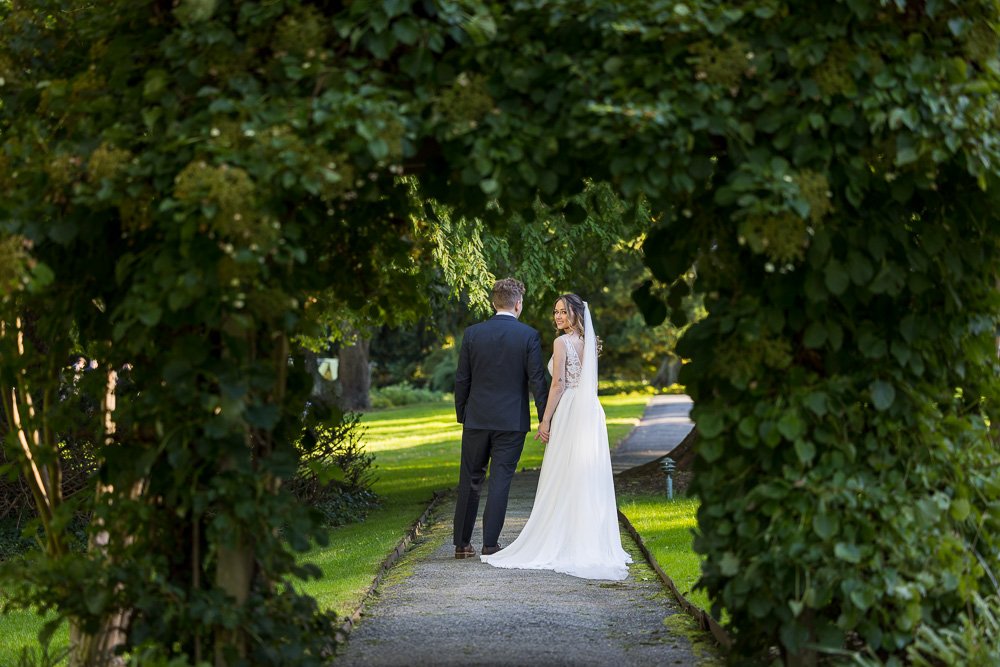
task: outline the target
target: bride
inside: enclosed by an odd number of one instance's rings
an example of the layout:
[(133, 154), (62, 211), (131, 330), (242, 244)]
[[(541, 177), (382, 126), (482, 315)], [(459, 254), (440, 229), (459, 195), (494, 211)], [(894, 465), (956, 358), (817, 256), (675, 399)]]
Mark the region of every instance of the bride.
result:
[(533, 507), (529, 519), (518, 537), (507, 547), (491, 555), (482, 555), (482, 561), (501, 568), (547, 569), (589, 579), (621, 580), (626, 579), (631, 558), (621, 545), (604, 410), (597, 397), (597, 342), (587, 304), (576, 294), (565, 294), (556, 301), (553, 314), (556, 327), (565, 333), (556, 339), (549, 368), (552, 378), (548, 401), (537, 435), (547, 444)]

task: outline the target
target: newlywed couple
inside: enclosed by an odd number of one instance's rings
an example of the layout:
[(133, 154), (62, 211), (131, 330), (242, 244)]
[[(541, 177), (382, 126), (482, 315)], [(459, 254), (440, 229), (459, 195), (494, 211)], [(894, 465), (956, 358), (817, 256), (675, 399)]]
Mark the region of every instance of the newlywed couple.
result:
[[(491, 296), (497, 315), (465, 330), (456, 376), (455, 399), (458, 421), (463, 424), (461, 468), (454, 525), (455, 558), (475, 557), (471, 541), (483, 485), (489, 465), (489, 491), (483, 518), (482, 561), (501, 568), (546, 569), (589, 579), (625, 580), (631, 558), (621, 546), (604, 411), (597, 397), (597, 341), (587, 304), (575, 294), (561, 295), (554, 305), (553, 320), (563, 334), (556, 339), (550, 364), (551, 389), (546, 385), (541, 358), (540, 333), (517, 320), (523, 308), (524, 284), (508, 277), (495, 282)], [(528, 403), (529, 384), (540, 419), (537, 437), (547, 444), (532, 512), (520, 535), (506, 548), (498, 543), (506, 512), (510, 485), (530, 426)]]

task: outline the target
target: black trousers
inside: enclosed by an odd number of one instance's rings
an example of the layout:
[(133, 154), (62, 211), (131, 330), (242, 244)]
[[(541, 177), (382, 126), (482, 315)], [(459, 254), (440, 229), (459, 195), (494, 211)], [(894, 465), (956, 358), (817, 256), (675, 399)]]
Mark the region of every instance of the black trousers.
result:
[(483, 518), (483, 546), (496, 546), (503, 525), (507, 508), (510, 485), (523, 449), (526, 432), (512, 431), (499, 431), (467, 428), (463, 430), (460, 474), (454, 523), (454, 544), (458, 546), (470, 543), (477, 516), (481, 491), (489, 468), (489, 491)]

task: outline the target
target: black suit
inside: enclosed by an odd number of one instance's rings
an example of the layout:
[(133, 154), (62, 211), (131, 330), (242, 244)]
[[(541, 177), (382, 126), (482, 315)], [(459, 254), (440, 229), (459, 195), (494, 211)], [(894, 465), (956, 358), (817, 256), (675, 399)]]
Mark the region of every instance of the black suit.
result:
[(454, 544), (469, 545), (477, 514), (481, 489), (489, 464), (490, 472), (489, 494), (483, 518), (483, 545), (496, 545), (505, 517), (510, 484), (523, 448), (526, 433), (530, 430), (528, 399), (529, 382), (540, 420), (544, 412), (548, 389), (541, 359), (541, 341), (538, 331), (511, 316), (499, 314), (489, 320), (469, 327), (464, 334), (455, 381), (455, 401), (458, 422), (463, 424), (462, 455), (454, 529)]

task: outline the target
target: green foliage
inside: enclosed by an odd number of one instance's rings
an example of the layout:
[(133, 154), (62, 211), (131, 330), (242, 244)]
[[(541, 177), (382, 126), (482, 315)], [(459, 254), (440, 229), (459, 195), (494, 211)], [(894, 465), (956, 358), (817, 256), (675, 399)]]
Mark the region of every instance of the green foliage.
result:
[(364, 448), (363, 441), (365, 430), (360, 424), (360, 415), (348, 413), (333, 420), (318, 420), (311, 414), (307, 414), (304, 432), (298, 443), (299, 455), (298, 472), (289, 485), (291, 491), (300, 501), (322, 513), (324, 525), (335, 526), (362, 520), (379, 502), (372, 488), (375, 477), (375, 456)]
[[(942, 665), (961, 667), (986, 667), (997, 664), (1000, 659), (1000, 599), (995, 595), (985, 598), (977, 593), (972, 596), (972, 602), (960, 612), (958, 623), (954, 627), (940, 628), (924, 624), (917, 628), (914, 642), (907, 647), (906, 654), (907, 663), (916, 667), (935, 667)], [(866, 655), (855, 657), (854, 663), (863, 667), (883, 667), (886, 663), (876, 657)]]
[[(722, 137), (728, 150), (717, 152), (713, 171), (691, 206), (693, 223), (686, 229), (670, 217), (661, 224), (674, 240), (666, 246), (694, 261), (709, 316), (686, 333), (677, 350), (690, 360), (681, 379), (695, 400), (693, 415), (702, 438), (693, 488), (701, 500), (696, 548), (707, 557), (702, 585), (714, 601), (715, 612), (727, 611), (740, 657), (762, 660), (777, 645), (786, 664), (796, 664), (814, 651), (838, 653), (852, 635), (881, 658), (904, 655), (919, 626), (947, 634), (962, 624), (957, 612), (992, 587), (989, 574), (998, 570), (995, 518), (988, 509), (1000, 500), (1000, 455), (988, 424), (997, 420), (997, 365), (995, 356), (997, 229), (989, 212), (996, 204), (996, 174), (976, 157), (996, 150), (996, 126), (978, 111), (997, 96), (996, 64), (979, 71), (962, 62), (956, 79), (952, 55), (963, 47), (950, 22), (996, 10), (976, 4), (869, 10), (850, 3), (826, 6), (807, 33), (798, 9), (758, 22), (730, 16), (725, 33), (754, 54), (755, 82), (742, 81)], [(845, 50), (841, 26), (852, 20), (871, 32)], [(938, 111), (966, 104), (961, 128)], [(919, 24), (924, 38), (900, 33)]]
[(424, 403), (439, 402), (445, 400), (447, 393), (427, 388), (419, 388), (405, 382), (374, 389), (370, 393), (372, 409), (380, 409)]
[(637, 394), (656, 394), (656, 388), (643, 381), (627, 380), (598, 380), (598, 395)]
[(458, 364), (459, 351), (461, 344), (459, 340), (437, 350), (426, 356), (422, 363), (422, 373), (427, 377), (427, 386), (430, 390), (438, 392), (449, 392), (454, 390), (456, 373)]
[[(615, 242), (640, 240), (653, 282), (636, 294), (647, 321), (685, 327), (690, 277), (709, 314), (684, 334), (685, 384), (698, 403), (694, 415), (703, 436), (696, 485), (706, 590), (728, 613), (740, 653), (755, 661), (776, 645), (791, 664), (857, 636), (880, 656), (903, 655), (917, 625), (958, 627), (958, 610), (989, 586), (986, 569), (997, 570), (998, 453), (986, 423), (997, 423), (995, 353), (998, 126), (997, 6), (992, 1), (864, 2), (572, 2), (450, 3), (350, 3), (345, 9), (300, 2), (34, 2), (0, 3), (0, 239), (3, 322), (11, 333), (19, 316), (33, 326), (23, 352), (1, 335), (0, 396), (39, 396), (28, 416), (43, 466), (57, 470), (58, 369), (79, 345), (120, 376), (112, 430), (97, 414), (88, 422), (104, 490), (93, 502), (93, 517), (114, 536), (106, 548), (68, 559), (58, 530), (48, 530), (49, 554), (14, 573), (22, 604), (52, 608), (91, 631), (121, 608), (133, 611), (128, 642), (168, 658), (193, 656), (216, 641), (263, 664), (318, 664), (333, 626), (285, 582), (306, 573), (293, 554), (316, 536), (317, 525), (281, 486), (297, 470), (296, 440), (309, 385), (301, 364), (288, 364), (292, 341), (409, 320), (426, 311), (434, 281), (481, 286), (490, 272), (519, 274), (538, 296), (600, 273)], [(240, 562), (254, 564), (246, 586), (229, 577)], [(44, 519), (61, 528), (70, 514), (60, 509)]]
[(918, 629), (916, 640), (907, 650), (907, 655), (913, 667), (930, 667), (941, 664), (969, 667), (986, 667), (1000, 662), (1000, 597), (994, 595), (986, 598), (974, 593), (971, 605), (961, 613), (958, 628), (937, 629), (932, 626), (923, 625)]

